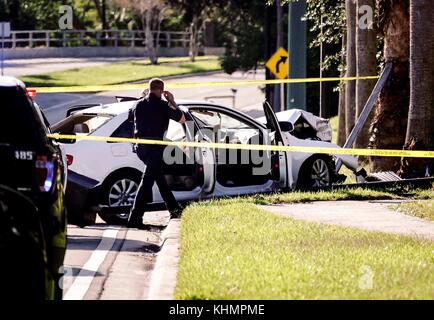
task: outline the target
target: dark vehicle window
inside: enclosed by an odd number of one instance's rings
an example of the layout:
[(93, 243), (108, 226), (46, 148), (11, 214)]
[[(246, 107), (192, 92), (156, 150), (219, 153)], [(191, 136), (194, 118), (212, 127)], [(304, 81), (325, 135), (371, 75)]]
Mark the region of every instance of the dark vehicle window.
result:
[(134, 123), (130, 121), (127, 120), (119, 126), (114, 132), (112, 135), (112, 137), (126, 138), (133, 138)]
[(292, 133), (292, 135), (300, 139), (307, 139), (318, 140), (317, 134), (316, 130), (301, 117), (296, 121), (294, 125), (294, 129)]
[(36, 112), (32, 103), (21, 88), (13, 87), (9, 88), (0, 88), (0, 98), (2, 102), (0, 109), (0, 143), (9, 143), (13, 145), (39, 146), (47, 141), (45, 125), (41, 121), (39, 116)]

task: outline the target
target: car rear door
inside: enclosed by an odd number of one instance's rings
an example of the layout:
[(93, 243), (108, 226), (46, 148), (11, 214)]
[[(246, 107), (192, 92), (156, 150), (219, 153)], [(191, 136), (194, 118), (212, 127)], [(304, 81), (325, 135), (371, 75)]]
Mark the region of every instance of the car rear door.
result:
[[(274, 134), (274, 141), (271, 142), (278, 146), (289, 145), (283, 134), (278, 121), (277, 117), (268, 101), (264, 101), (263, 108), (266, 120), (266, 126), (270, 133)], [(287, 187), (290, 182), (289, 177), (290, 172), (288, 172), (290, 167), (288, 161), (289, 158), (287, 152), (276, 152), (274, 158), (272, 155), (272, 159), (277, 159), (274, 161), (272, 161), (273, 169), (278, 166), (279, 172), (278, 174), (280, 187), (284, 188)]]

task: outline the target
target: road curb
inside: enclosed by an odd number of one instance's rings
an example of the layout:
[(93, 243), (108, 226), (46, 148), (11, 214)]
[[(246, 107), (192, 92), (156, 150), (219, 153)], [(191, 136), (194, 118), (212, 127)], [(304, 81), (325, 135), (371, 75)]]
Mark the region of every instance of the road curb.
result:
[(179, 253), (179, 243), (180, 223), (180, 219), (171, 219), (167, 227), (163, 232), (161, 236), (160, 251), (157, 256), (155, 265), (151, 275), (150, 283), (148, 293), (144, 298), (148, 300), (173, 300), (176, 283), (176, 278), (178, 269)]

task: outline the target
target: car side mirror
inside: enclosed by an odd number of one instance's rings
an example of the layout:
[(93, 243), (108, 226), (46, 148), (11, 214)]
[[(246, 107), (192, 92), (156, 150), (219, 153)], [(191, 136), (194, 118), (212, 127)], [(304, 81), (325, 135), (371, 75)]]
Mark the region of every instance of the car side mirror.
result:
[[(65, 139), (62, 138), (58, 139), (54, 139), (56, 142), (64, 144), (72, 144), (76, 143), (76, 139)], [(57, 134), (63, 135), (76, 136), (76, 134), (74, 133), (59, 133)]]
[(280, 127), (282, 132), (292, 132), (294, 129), (294, 127), (292, 123), (287, 121), (283, 121), (279, 122), (279, 124)]

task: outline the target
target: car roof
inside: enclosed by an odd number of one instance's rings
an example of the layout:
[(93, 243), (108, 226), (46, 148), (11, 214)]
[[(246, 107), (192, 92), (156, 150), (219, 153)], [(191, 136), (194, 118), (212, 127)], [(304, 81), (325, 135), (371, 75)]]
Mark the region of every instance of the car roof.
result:
[[(81, 110), (74, 113), (75, 115), (82, 114), (107, 114), (115, 116), (125, 113), (129, 112), (130, 109), (133, 108), (137, 101), (126, 101), (124, 102), (117, 102), (111, 104), (99, 105)], [(195, 100), (191, 100), (177, 99), (176, 102), (178, 105), (185, 106), (187, 109), (191, 106), (200, 105), (204, 105), (213, 106), (224, 109), (231, 110), (230, 108), (219, 105), (205, 101)]]
[[(126, 114), (133, 108), (137, 101), (126, 101), (124, 102), (119, 102), (110, 104), (102, 105), (102, 104), (92, 107), (77, 111), (72, 114), (76, 115), (83, 115), (90, 114), (105, 115), (118, 116), (122, 114)], [(264, 124), (259, 122), (242, 111), (216, 104), (207, 101), (195, 100), (191, 100), (177, 99), (176, 102), (179, 106), (183, 106), (187, 109), (197, 106), (204, 106), (215, 107), (220, 110), (224, 110), (229, 113), (233, 113), (233, 112), (241, 114), (246, 118), (264, 127)]]
[(14, 87), (20, 87), (24, 89), (25, 89), (25, 86), (23, 82), (13, 77), (7, 76), (0, 76), (0, 87), (5, 87), (9, 88)]

